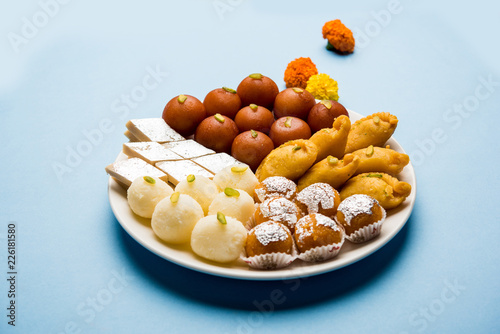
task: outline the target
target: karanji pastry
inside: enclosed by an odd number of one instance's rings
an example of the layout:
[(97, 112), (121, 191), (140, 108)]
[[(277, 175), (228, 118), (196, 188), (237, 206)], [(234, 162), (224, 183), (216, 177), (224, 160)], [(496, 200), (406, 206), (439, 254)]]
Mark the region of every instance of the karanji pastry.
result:
[(409, 162), (409, 156), (406, 154), (398, 152), (389, 148), (374, 147), (372, 144), (368, 147), (354, 151), (352, 154), (359, 157), (360, 159), (359, 165), (356, 171), (356, 174), (371, 172), (381, 172), (397, 176)]
[(256, 172), (256, 176), (260, 182), (271, 176), (282, 176), (294, 181), (299, 178), (312, 166), (316, 159), (318, 152), (317, 146), (310, 140), (299, 139), (289, 141), (283, 144), (269, 153), (261, 163)]
[(398, 122), (397, 117), (387, 112), (382, 112), (378, 113), (375, 113), (357, 121), (352, 125), (348, 135), (345, 153), (350, 153), (362, 148), (365, 148), (371, 145), (376, 146), (383, 146), (387, 140), (391, 137), (395, 130)]
[(351, 123), (349, 117), (342, 115), (336, 118), (331, 128), (325, 128), (315, 133), (309, 140), (313, 142), (318, 148), (318, 154), (316, 160), (318, 162), (330, 155), (339, 158), (339, 159), (343, 157), (347, 142), (348, 135), (351, 128)]
[(377, 200), (384, 209), (391, 209), (400, 205), (411, 193), (411, 185), (385, 173), (364, 173), (356, 176), (347, 181), (340, 192), (341, 200), (355, 194), (365, 194)]
[(315, 183), (326, 183), (338, 190), (355, 172), (359, 164), (360, 159), (356, 156), (351, 154), (346, 154), (342, 160), (337, 159), (336, 157), (330, 156), (317, 163), (304, 174), (298, 181), (298, 189), (299, 191)]

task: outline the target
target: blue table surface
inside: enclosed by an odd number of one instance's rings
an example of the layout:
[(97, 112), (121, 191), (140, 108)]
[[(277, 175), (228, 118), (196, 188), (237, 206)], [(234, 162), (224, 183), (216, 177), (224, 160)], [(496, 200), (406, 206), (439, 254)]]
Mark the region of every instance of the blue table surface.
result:
[[(500, 29), (500, 7), (491, 1), (481, 0), (467, 3), (401, 0), (356, 1), (267, 1), (257, 0), (159, 1), (106, 1), (34, 0), (4, 3), (0, 12), (0, 179), (0, 333), (496, 333), (500, 332), (500, 267), (497, 260), (500, 252), (499, 163), (500, 50), (497, 33)], [(212, 276), (180, 267), (152, 254), (131, 238), (117, 222), (108, 203), (106, 165), (112, 162), (122, 147), (126, 120), (134, 118), (159, 117), (167, 100), (183, 92), (203, 99), (207, 92), (222, 85), (235, 88), (244, 76), (257, 71), (270, 76), (284, 89), (283, 75), (286, 64), (297, 57), (311, 57), (320, 71), (338, 80), (341, 104), (364, 115), (385, 110), (398, 116), (399, 124), (395, 136), (412, 158), (419, 186), (414, 210), (405, 227), (391, 242), (369, 257), (337, 271), (294, 281), (245, 281)], [(353, 55), (341, 56), (326, 50), (321, 33), (322, 23), (339, 17), (356, 35), (357, 47)], [(8, 224), (16, 224), (15, 299), (9, 297)], [(15, 327), (9, 324), (10, 301), (15, 300)]]

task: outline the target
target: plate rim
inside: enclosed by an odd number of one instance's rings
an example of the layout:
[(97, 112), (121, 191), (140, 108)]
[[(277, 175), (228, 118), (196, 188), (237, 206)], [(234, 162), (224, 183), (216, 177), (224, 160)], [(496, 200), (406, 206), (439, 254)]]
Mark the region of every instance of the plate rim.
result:
[[(387, 234), (380, 238), (381, 236), (366, 243), (356, 245), (356, 247), (362, 247), (364, 251), (359, 251), (342, 261), (335, 262), (337, 258), (334, 258), (328, 261), (317, 263), (303, 263), (299, 266), (282, 268), (278, 270), (260, 270), (249, 268), (246, 270), (234, 270), (240, 268), (233, 268), (213, 263), (204, 262), (200, 258), (195, 261), (186, 261), (170, 255), (168, 251), (164, 252), (159, 251), (150, 241), (146, 240), (138, 233), (137, 228), (124, 219), (118, 208), (118, 203), (114, 200), (119, 196), (123, 196), (117, 192), (126, 192), (110, 175), (108, 178), (108, 198), (112, 210), (115, 217), (124, 230), (138, 243), (156, 255), (168, 261), (188, 269), (211, 275), (235, 279), (268, 281), (273, 280), (284, 280), (308, 277), (322, 274), (340, 269), (357, 262), (369, 256), (382, 248), (396, 236), (406, 224), (413, 211), (417, 190), (417, 185), (415, 171), (411, 161), (405, 168), (405, 173), (409, 177), (412, 188), (410, 196), (404, 202), (409, 202), (402, 210), (404, 214), (399, 223)], [(406, 153), (401, 145), (400, 145), (392, 135), (388, 142), (389, 145), (394, 145), (398, 146), (398, 152)], [(365, 116), (348, 109), (349, 115), (354, 121)], [(169, 246), (156, 239), (165, 249), (171, 249)], [(120, 152), (116, 159), (117, 160), (123, 157), (123, 152)], [(142, 225), (135, 216), (135, 220), (138, 226)], [(125, 196), (121, 201), (127, 201)]]

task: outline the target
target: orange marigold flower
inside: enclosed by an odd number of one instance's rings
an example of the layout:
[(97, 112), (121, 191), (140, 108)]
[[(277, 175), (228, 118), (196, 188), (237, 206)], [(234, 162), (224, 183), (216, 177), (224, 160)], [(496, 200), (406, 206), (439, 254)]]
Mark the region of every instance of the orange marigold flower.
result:
[(295, 59), (288, 64), (284, 74), (284, 79), (287, 88), (294, 87), (299, 87), (305, 89), (307, 85), (307, 82), (312, 75), (319, 74), (315, 64), (311, 60), (308, 56)]
[(332, 50), (332, 49), (336, 50), (341, 53), (350, 53), (354, 52), (355, 42), (352, 31), (345, 26), (339, 19), (337, 19), (325, 23), (322, 29), (323, 38), (328, 40), (327, 49)]

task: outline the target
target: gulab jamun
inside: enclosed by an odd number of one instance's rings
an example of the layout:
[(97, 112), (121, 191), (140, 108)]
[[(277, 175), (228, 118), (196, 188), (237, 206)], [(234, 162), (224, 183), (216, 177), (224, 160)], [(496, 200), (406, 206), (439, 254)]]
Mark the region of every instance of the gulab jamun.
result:
[(283, 117), (275, 121), (272, 126), (269, 135), (275, 146), (278, 147), (282, 144), (288, 141), (298, 139), (309, 139), (311, 136), (311, 130), (309, 126), (306, 122), (299, 118), (290, 116), (286, 117)]
[(233, 141), (239, 132), (238, 128), (233, 120), (226, 116), (216, 114), (216, 115), (207, 117), (200, 123), (196, 130), (194, 137), (195, 141), (217, 152), (224, 152), (228, 153), (230, 152)]
[(202, 102), (197, 98), (190, 95), (180, 95), (171, 99), (166, 105), (163, 112), (162, 117), (169, 126), (185, 137), (192, 135), (195, 131), (198, 125), (203, 121), (206, 116), (206, 109)]
[(241, 100), (236, 91), (237, 90), (225, 87), (221, 87), (223, 88), (218, 88), (211, 91), (207, 94), (203, 102), (206, 109), (207, 116), (215, 115), (217, 113), (228, 117), (232, 119), (236, 116), (237, 112), (241, 109)]
[(311, 109), (316, 103), (314, 96), (309, 92), (304, 89), (295, 87), (293, 88), (288, 88), (280, 92), (276, 97), (274, 104), (274, 114), (276, 118), (279, 118), (287, 116), (292, 116), (306, 120)]
[(238, 127), (241, 132), (252, 130), (259, 131), (268, 134), (272, 125), (274, 121), (274, 117), (271, 111), (264, 107), (255, 104), (251, 104), (245, 107), (238, 111), (234, 119)]
[(259, 73), (254, 73), (243, 79), (237, 88), (237, 94), (240, 96), (243, 106), (254, 104), (266, 107), (267, 108), (272, 109), (276, 97), (279, 92), (278, 86), (276, 84), (273, 80)]
[(331, 127), (334, 121), (338, 116), (342, 115), (349, 116), (348, 112), (344, 106), (336, 101), (332, 100), (322, 100), (311, 108), (308, 116), (307, 121), (313, 133), (318, 131), (323, 128), (327, 128)]
[(263, 159), (274, 149), (274, 145), (271, 139), (265, 134), (261, 132), (253, 130), (249, 130), (239, 134), (233, 141), (231, 151), (231, 155), (238, 160), (249, 165), (254, 172), (258, 167)]

